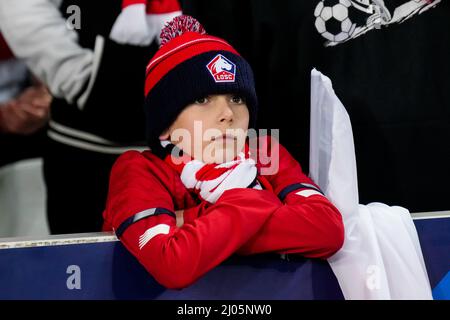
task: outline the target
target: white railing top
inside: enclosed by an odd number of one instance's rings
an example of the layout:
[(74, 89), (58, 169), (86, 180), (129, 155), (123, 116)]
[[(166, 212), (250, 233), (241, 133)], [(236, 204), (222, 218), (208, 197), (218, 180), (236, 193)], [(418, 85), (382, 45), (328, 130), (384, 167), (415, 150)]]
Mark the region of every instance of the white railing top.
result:
[(6, 238), (0, 238), (0, 249), (7, 249), (29, 247), (55, 246), (60, 245), (82, 244), (93, 243), (119, 241), (113, 232), (99, 232), (97, 233), (86, 233), (72, 234), (50, 235), (39, 237), (28, 237)]
[[(99, 232), (97, 233), (62, 234), (60, 235), (50, 235), (39, 237), (27, 237), (5, 238), (0, 238), (0, 250), (3, 249), (22, 248), (65, 245), (93, 243), (108, 242), (119, 241), (113, 232)], [(414, 220), (416, 220), (446, 218), (450, 218), (450, 211), (425, 212), (413, 213), (411, 215)]]

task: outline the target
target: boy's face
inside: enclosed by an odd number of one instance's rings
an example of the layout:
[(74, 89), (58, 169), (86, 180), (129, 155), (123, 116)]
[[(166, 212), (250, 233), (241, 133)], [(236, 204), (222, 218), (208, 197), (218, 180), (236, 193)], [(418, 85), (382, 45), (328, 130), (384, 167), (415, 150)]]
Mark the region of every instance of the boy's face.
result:
[(187, 106), (178, 116), (174, 123), (160, 137), (161, 140), (169, 140), (195, 159), (208, 163), (221, 163), (233, 160), (243, 149), (247, 133), (249, 121), (249, 112), (245, 101), (241, 96), (232, 94), (224, 94), (222, 95), (213, 95), (202, 98)]

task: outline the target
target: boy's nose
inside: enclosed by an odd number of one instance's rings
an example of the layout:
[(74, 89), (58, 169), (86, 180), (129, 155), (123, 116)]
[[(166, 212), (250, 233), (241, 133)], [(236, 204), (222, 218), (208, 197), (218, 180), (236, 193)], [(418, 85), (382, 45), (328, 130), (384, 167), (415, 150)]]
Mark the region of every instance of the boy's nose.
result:
[(234, 115), (233, 111), (230, 106), (228, 102), (225, 98), (220, 98), (218, 103), (220, 103), (220, 115), (219, 120), (220, 118), (220, 123), (232, 122), (234, 117)]

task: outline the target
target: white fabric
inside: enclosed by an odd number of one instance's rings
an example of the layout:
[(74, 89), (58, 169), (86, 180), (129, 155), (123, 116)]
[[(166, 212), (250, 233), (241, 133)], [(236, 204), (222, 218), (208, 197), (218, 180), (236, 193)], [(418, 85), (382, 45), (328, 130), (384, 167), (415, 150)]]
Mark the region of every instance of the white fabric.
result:
[(122, 44), (143, 45), (149, 45), (152, 41), (155, 34), (151, 34), (147, 26), (146, 17), (146, 4), (134, 4), (124, 8), (117, 18), (111, 30), (110, 38), (118, 43)]
[(311, 117), (310, 172), (311, 178), (318, 184), (325, 194), (336, 206), (342, 214), (345, 228), (345, 241), (343, 247), (333, 256), (327, 260), (336, 276), (346, 299), (432, 299), (431, 290), (416, 230), (408, 210), (397, 206), (392, 207), (379, 203), (359, 205), (355, 153), (350, 119), (344, 107), (334, 93), (330, 79), (314, 69), (311, 74)]
[(161, 30), (167, 22), (171, 21), (175, 17), (181, 14), (181, 11), (177, 11), (163, 14), (146, 14), (146, 4), (133, 4), (124, 8), (116, 20), (111, 30), (110, 38), (120, 44), (127, 44), (143, 46), (148, 46), (155, 38), (160, 43), (159, 37)]

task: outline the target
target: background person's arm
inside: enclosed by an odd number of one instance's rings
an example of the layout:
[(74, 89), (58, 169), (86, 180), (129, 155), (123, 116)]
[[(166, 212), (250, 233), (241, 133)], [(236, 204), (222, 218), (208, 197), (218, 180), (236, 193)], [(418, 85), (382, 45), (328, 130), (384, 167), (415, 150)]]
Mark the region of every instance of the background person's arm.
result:
[(80, 47), (77, 41), (77, 35), (75, 31), (68, 28), (58, 8), (61, 1), (55, 0), (0, 0), (0, 28), (8, 44), (17, 58), (23, 59), (29, 68), (49, 89), (54, 96), (64, 98), (70, 103), (81, 94), (92, 72), (93, 66), (94, 53), (90, 50)]

